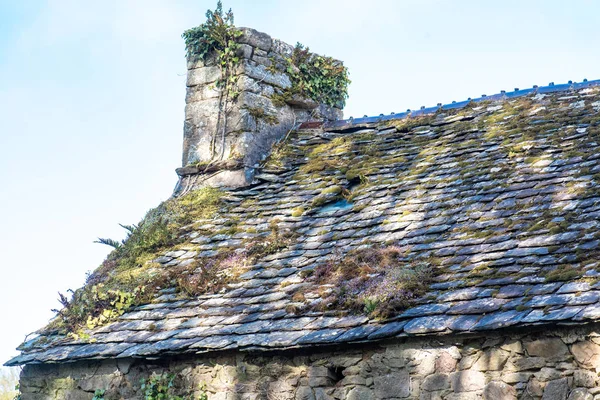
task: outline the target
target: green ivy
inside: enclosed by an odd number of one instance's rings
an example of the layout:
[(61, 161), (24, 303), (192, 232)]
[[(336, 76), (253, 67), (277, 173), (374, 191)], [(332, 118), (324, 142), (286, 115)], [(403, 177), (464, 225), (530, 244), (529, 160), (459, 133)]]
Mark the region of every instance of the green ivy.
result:
[(104, 400), (104, 397), (106, 390), (101, 389), (97, 389), (94, 393), (94, 398), (93, 396), (92, 400)]
[(168, 374), (154, 374), (148, 379), (142, 379), (141, 386), (145, 400), (185, 400), (184, 397), (177, 396), (172, 394), (174, 383), (176, 376), (173, 374)]
[(217, 128), (212, 137), (210, 145), (211, 153), (211, 161), (216, 156), (215, 151), (218, 130), (221, 130), (221, 159), (223, 158), (225, 146), (225, 134), (227, 123), (227, 116), (230, 110), (231, 102), (235, 100), (239, 94), (237, 87), (238, 76), (235, 75), (235, 69), (239, 62), (239, 57), (237, 53), (240, 47), (237, 41), (243, 33), (234, 26), (234, 17), (231, 8), (227, 13), (223, 12), (221, 1), (218, 1), (216, 11), (206, 10), (206, 22), (196, 27), (185, 31), (182, 35), (185, 41), (188, 60), (193, 61), (206, 61), (208, 55), (213, 52), (217, 54), (217, 59), (221, 72), (220, 76), (215, 85), (220, 92), (219, 101), (219, 109), (217, 119)]
[(192, 61), (205, 60), (208, 54), (213, 50), (219, 52), (223, 52), (228, 46), (230, 41), (239, 35), (235, 32), (234, 19), (233, 13), (231, 9), (227, 12), (223, 14), (222, 2), (218, 0), (216, 11), (207, 10), (206, 15), (206, 22), (196, 27), (186, 30), (182, 35), (185, 41), (187, 57)]
[(351, 83), (347, 67), (344, 66), (342, 62), (329, 57), (318, 55), (310, 52), (308, 48), (297, 42), (291, 57), (287, 59), (288, 63), (287, 71), (292, 81), (291, 95), (296, 93), (320, 103), (343, 108), (348, 97), (348, 85)]

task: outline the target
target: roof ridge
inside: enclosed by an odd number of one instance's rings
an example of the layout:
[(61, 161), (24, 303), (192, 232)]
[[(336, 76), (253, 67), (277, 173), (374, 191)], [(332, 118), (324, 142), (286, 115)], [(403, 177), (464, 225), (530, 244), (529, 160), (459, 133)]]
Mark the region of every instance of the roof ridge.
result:
[[(413, 110), (409, 109), (405, 112), (399, 113), (381, 114), (378, 116), (364, 116), (361, 118), (351, 118), (334, 121), (328, 121), (322, 124), (324, 129), (334, 129), (347, 128), (358, 125), (383, 122), (393, 120), (397, 120), (409, 117), (413, 117), (435, 113), (440, 110), (462, 109), (472, 102), (493, 101), (499, 101), (517, 98), (530, 95), (578, 90), (586, 88), (600, 86), (600, 79), (589, 81), (585, 79), (579, 83), (571, 81), (563, 84), (556, 84), (552, 81), (546, 86), (542, 86), (534, 85), (533, 87), (526, 89), (515, 88), (514, 91), (509, 92), (502, 90), (498, 93), (489, 96), (484, 94), (477, 98), (471, 98), (458, 102), (454, 101), (446, 104), (439, 103), (435, 106), (429, 107), (422, 106), (417, 110)], [(316, 121), (310, 121), (301, 124), (299, 128), (303, 128), (309, 124), (314, 127)]]

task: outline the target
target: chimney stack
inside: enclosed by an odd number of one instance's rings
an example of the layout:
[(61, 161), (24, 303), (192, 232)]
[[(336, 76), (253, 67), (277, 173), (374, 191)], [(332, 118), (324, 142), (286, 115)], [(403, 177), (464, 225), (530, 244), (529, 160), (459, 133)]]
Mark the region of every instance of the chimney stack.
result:
[[(174, 195), (204, 186), (243, 187), (251, 183), (256, 169), (269, 154), (273, 145), (280, 140), (297, 124), (310, 120), (336, 120), (342, 118), (343, 100), (328, 105), (313, 99), (296, 88), (299, 69), (291, 62), (295, 50), (293, 46), (250, 28), (236, 28), (239, 32), (235, 40), (238, 45), (235, 51), (236, 61), (231, 73), (232, 88), (227, 92), (222, 89), (223, 69), (217, 52), (213, 50), (200, 59), (188, 56), (182, 168), (176, 169), (180, 179)], [(333, 62), (346, 73), (341, 62), (329, 58)]]

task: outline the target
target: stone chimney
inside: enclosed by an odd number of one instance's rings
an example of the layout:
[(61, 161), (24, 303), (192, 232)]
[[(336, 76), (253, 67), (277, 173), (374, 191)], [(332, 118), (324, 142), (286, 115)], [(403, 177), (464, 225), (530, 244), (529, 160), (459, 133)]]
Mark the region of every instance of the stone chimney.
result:
[(182, 168), (177, 169), (180, 180), (175, 191), (176, 195), (194, 188), (208, 186), (241, 187), (251, 183), (256, 169), (269, 154), (273, 145), (282, 139), (295, 125), (310, 120), (336, 120), (342, 118), (342, 103), (333, 107), (296, 95), (288, 95), (293, 82), (288, 73), (289, 64), (286, 60), (293, 54), (294, 47), (253, 29), (239, 28), (242, 33), (237, 41), (240, 45), (237, 54), (239, 58), (234, 74), (236, 78), (236, 95), (225, 106), (222, 93), (214, 84), (222, 77), (216, 54), (208, 54), (203, 61), (187, 61), (187, 88), (185, 114)]

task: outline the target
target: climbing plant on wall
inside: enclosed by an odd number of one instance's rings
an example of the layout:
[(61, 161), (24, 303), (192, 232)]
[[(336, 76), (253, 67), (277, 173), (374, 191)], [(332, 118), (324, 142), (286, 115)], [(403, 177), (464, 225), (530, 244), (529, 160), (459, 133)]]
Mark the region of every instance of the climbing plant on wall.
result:
[(232, 102), (238, 97), (237, 82), (238, 78), (234, 72), (239, 62), (238, 50), (240, 46), (237, 40), (243, 33), (234, 26), (234, 16), (231, 9), (224, 14), (221, 1), (218, 1), (215, 11), (207, 10), (206, 15), (206, 22), (196, 27), (185, 31), (182, 35), (185, 41), (187, 57), (191, 61), (206, 61), (212, 53), (216, 54), (216, 62), (220, 69), (220, 77), (214, 85), (219, 91), (219, 109), (217, 119), (217, 128), (213, 134), (211, 142), (211, 159), (215, 158), (217, 134), (221, 133), (221, 153), (219, 159), (223, 158), (225, 146), (224, 145), (228, 114), (231, 110)]
[(336, 106), (342, 109), (348, 96), (348, 86), (351, 82), (349, 78), (348, 69), (341, 62), (330, 57), (322, 56), (310, 52), (309, 49), (298, 42), (291, 56), (288, 60), (288, 66), (287, 71), (292, 81), (292, 91), (312, 99), (317, 102), (331, 106)]

